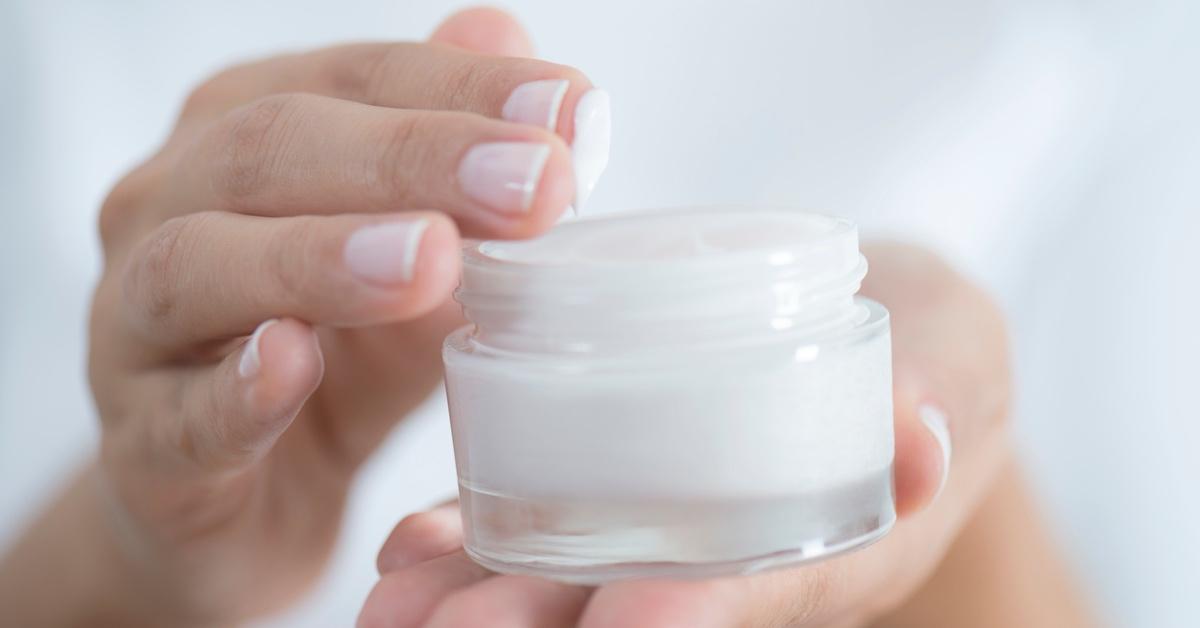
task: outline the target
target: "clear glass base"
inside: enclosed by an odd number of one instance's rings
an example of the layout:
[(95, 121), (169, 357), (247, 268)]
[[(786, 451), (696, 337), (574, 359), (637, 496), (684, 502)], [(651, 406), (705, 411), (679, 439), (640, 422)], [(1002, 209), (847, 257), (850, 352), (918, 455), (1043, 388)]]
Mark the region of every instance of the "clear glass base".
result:
[(866, 546), (884, 536), (895, 521), (890, 467), (864, 475), (862, 479), (826, 489), (775, 498), (703, 500), (633, 499), (531, 499), (509, 496), (461, 483), (460, 494), (466, 531), (466, 552), (478, 563), (496, 572), (539, 576), (579, 584), (596, 584), (619, 579), (654, 577), (690, 578), (745, 574), (812, 561)]

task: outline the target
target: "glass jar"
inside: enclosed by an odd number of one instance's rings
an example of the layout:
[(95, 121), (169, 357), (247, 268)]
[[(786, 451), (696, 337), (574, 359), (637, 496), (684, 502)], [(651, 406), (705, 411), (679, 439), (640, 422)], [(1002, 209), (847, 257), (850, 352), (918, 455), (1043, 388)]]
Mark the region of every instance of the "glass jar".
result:
[(471, 324), (449, 335), (443, 348), (467, 553), (492, 570), (591, 584), (627, 577), (696, 577), (740, 573), (816, 559), (867, 544), (883, 536), (895, 520), (891, 471), (893, 454), (890, 340), (887, 311), (856, 294), (867, 269), (853, 223), (797, 211), (735, 207), (628, 213), (564, 223), (535, 240), (481, 242), (465, 249), (462, 284), (455, 294)]

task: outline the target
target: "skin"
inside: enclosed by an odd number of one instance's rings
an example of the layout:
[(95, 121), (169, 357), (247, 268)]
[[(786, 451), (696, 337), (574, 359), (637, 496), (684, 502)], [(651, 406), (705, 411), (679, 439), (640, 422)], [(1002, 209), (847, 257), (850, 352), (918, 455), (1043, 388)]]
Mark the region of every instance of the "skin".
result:
[[(353, 474), (398, 420), (425, 399), (440, 379), (440, 341), (463, 321), (450, 297), (458, 276), (460, 238), (521, 238), (542, 233), (554, 223), (575, 194), (569, 152), (575, 103), (591, 84), (578, 70), (533, 59), (529, 39), (513, 19), (497, 10), (473, 9), (447, 19), (427, 44), (360, 44), (280, 57), (230, 68), (195, 89), (163, 148), (116, 185), (100, 212), (106, 267), (95, 294), (91, 320), (90, 377), (103, 432), (100, 452), (0, 563), (0, 605), (14, 625), (215, 626), (237, 624), (289, 606), (311, 587), (329, 559)], [(1004, 435), (1008, 382), (1003, 324), (990, 301), (938, 259), (904, 244), (880, 244), (867, 249), (874, 269), (863, 290), (892, 308), (896, 375), (896, 489), (901, 522), (890, 536), (868, 550), (817, 565), (751, 577), (689, 582), (638, 581), (591, 589), (488, 573), (465, 559), (453, 505), (411, 516), (399, 524), (378, 558), (382, 576), (359, 618), (363, 626), (690, 626), (857, 625), (897, 608), (921, 586), (1002, 474), (1009, 449)], [(544, 142), (552, 149), (529, 212), (514, 217), (493, 213), (461, 191), (454, 173), (464, 153), (475, 144), (494, 141)], [(350, 234), (364, 226), (417, 215), (429, 220), (411, 282), (385, 288), (359, 281), (347, 270), (341, 253)], [(556, 133), (498, 120), (501, 106), (516, 85), (550, 77), (570, 80)], [(928, 402), (946, 410), (954, 443), (951, 469), (943, 468), (940, 444), (916, 417), (916, 405)], [(238, 372), (249, 334), (267, 319), (280, 319), (259, 337), (259, 369), (249, 376)]]

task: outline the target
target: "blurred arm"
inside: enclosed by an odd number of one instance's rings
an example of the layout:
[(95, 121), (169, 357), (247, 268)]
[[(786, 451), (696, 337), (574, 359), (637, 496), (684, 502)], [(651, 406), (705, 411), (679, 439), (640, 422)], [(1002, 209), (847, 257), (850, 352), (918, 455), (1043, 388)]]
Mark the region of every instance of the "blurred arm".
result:
[(1028, 488), (1014, 461), (1010, 459), (1002, 475), (933, 575), (905, 604), (876, 623), (877, 628), (934, 628), (938, 627), (1009, 628), (1067, 628), (1097, 626), (1071, 576), (1057, 545), (1044, 524)]
[(133, 581), (127, 560), (118, 550), (94, 485), (97, 479), (89, 465), (25, 531), (0, 559), (0, 605), (2, 621), (14, 626), (126, 626), (132, 628), (159, 624), (162, 618), (152, 619), (145, 605), (145, 592)]

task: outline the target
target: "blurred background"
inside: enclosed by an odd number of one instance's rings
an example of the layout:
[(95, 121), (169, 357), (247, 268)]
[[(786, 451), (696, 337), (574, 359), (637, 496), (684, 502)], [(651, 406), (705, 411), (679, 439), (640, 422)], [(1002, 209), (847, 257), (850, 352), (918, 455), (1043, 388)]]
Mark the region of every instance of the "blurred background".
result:
[[(579, 67), (612, 93), (614, 130), (611, 164), (590, 202), (590, 211), (719, 202), (784, 203), (852, 217), (867, 237), (901, 237), (933, 246), (995, 295), (1010, 317), (1018, 386), (1015, 423), (1023, 459), (1066, 551), (1100, 611), (1118, 626), (1193, 627), (1200, 624), (1195, 596), (1200, 587), (1200, 412), (1196, 403), (1200, 349), (1200, 245), (1200, 4), (1192, 0), (975, 0), (707, 2), (529, 0), (503, 4), (526, 23), (545, 58)], [(460, 3), (416, 0), (263, 1), (0, 1), (0, 512), (0, 547), (6, 546), (96, 445), (97, 427), (85, 377), (87, 307), (100, 262), (94, 216), (109, 186), (163, 141), (189, 88), (224, 66), (243, 59), (352, 40), (420, 39)], [(355, 489), (338, 553), (323, 583), (302, 606), (266, 626), (348, 625), (375, 579), (374, 552), (400, 516), (453, 494), (455, 480), (444, 401), (436, 396), (384, 444)]]

